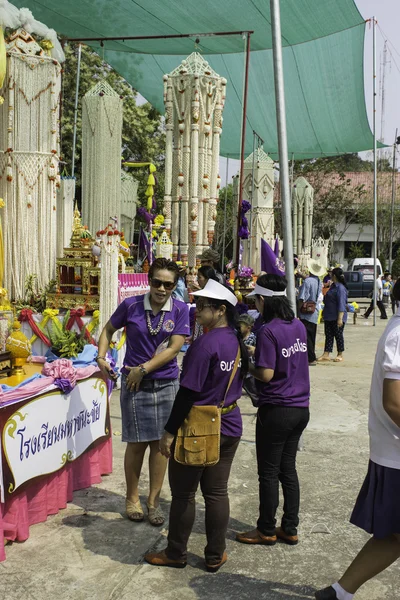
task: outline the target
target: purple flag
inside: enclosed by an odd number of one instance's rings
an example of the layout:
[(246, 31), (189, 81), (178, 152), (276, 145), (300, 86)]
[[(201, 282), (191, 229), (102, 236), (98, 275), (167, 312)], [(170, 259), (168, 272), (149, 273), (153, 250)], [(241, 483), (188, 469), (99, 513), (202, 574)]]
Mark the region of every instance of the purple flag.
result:
[(146, 254), (148, 259), (150, 260), (150, 243), (148, 239), (147, 238), (146, 234), (143, 229), (142, 227), (140, 230), (139, 247), (140, 250), (142, 247)]
[(280, 251), (279, 248), (279, 237), (277, 236), (275, 240), (274, 253), (277, 258), (279, 258)]
[(266, 272), (268, 274), (273, 274), (281, 276), (285, 276), (285, 272), (281, 262), (272, 249), (268, 243), (263, 239), (261, 239), (261, 270)]

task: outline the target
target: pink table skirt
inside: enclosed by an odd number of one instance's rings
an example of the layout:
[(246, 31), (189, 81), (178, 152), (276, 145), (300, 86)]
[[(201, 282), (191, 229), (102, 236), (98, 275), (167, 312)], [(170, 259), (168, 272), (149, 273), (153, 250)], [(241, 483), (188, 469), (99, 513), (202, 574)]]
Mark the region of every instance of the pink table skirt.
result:
[(29, 538), (29, 526), (46, 521), (49, 515), (57, 514), (60, 510), (66, 508), (67, 502), (73, 501), (73, 492), (101, 482), (101, 476), (112, 472), (112, 437), (101, 442), (94, 448), (90, 450), (74, 461), (68, 464), (61, 470), (29, 485), (24, 490), (6, 498), (5, 504), (0, 504), (0, 561), (5, 561), (4, 539), (22, 542)]

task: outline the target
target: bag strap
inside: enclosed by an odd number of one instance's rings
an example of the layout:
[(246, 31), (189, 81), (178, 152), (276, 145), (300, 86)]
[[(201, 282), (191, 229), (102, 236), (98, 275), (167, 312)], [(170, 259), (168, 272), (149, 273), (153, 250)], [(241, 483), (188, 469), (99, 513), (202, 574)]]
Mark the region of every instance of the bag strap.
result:
[(223, 399), (218, 408), (222, 408), (224, 405), (230, 388), (238, 369), (240, 358), (241, 357), (240, 344), (239, 345), (235, 361), (231, 374), (225, 394)]

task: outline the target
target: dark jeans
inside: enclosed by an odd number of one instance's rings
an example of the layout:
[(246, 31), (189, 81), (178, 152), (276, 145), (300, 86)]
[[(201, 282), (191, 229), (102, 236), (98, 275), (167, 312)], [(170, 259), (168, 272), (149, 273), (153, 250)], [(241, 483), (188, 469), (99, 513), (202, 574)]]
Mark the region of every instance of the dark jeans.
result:
[(243, 388), (247, 394), (250, 398), (254, 407), (258, 407), (258, 393), (256, 385), (255, 378), (252, 376), (248, 376), (250, 377), (246, 377), (243, 381)]
[(276, 513), (279, 503), (279, 481), (282, 486), (284, 501), (281, 526), (284, 532), (289, 535), (296, 535), (299, 521), (300, 487), (296, 469), (296, 457), (299, 440), (309, 421), (309, 409), (286, 406), (272, 405), (263, 405), (258, 411), (256, 430), (256, 445), (259, 479), (260, 511), (257, 527), (262, 534), (270, 536), (275, 534), (276, 522)]
[[(382, 319), (387, 319), (387, 316), (385, 307), (382, 301), (380, 299), (376, 304), (380, 311), (380, 315)], [(374, 301), (372, 300), (370, 305), (366, 312), (364, 313), (364, 317), (368, 318), (374, 308)]]
[(316, 342), (317, 324), (306, 320), (301, 319), (301, 321), (304, 325), (306, 329), (307, 333), (307, 342), (308, 362), (311, 363), (316, 361), (315, 346)]
[(228, 481), (232, 464), (240, 439), (236, 437), (221, 436), (220, 461), (212, 467), (198, 467), (182, 465), (171, 458), (169, 465), (169, 480), (172, 496), (169, 521), (168, 546), (166, 552), (168, 557), (175, 560), (187, 560), (187, 543), (192, 530), (195, 518), (195, 496), (199, 483), (205, 502), (205, 517), (207, 544), (205, 551), (206, 563), (211, 564), (220, 562), (226, 547), (226, 535), (229, 519)]
[(325, 335), (325, 344), (324, 351), (330, 353), (333, 351), (334, 339), (336, 340), (337, 352), (341, 353), (345, 350), (344, 343), (344, 328), (345, 324), (341, 325), (343, 326), (338, 328), (337, 321), (324, 321)]

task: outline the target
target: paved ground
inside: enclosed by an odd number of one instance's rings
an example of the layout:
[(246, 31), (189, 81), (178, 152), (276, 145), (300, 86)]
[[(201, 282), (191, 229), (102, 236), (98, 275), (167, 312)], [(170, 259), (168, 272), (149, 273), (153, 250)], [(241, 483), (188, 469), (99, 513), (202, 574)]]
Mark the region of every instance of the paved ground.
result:
[[(166, 530), (156, 530), (148, 524), (135, 525), (123, 518), (124, 498), (124, 480), (122, 466), (124, 447), (117, 434), (121, 429), (118, 397), (114, 394), (112, 401), (114, 456), (114, 473), (96, 487), (76, 493), (72, 505), (44, 523), (31, 528), (31, 537), (27, 542), (7, 547), (7, 561), (0, 564), (0, 600), (40, 600), (44, 599), (73, 600), (196, 600), (276, 600), (312, 598), (314, 590), (337, 579), (368, 536), (349, 524), (348, 518), (366, 471), (368, 456), (367, 415), (369, 385), (376, 344), (385, 322), (378, 320), (376, 328), (360, 319), (356, 326), (348, 325), (345, 332), (347, 349), (345, 363), (317, 366), (312, 369), (312, 418), (305, 436), (305, 449), (298, 458), (302, 490), (301, 527), (301, 544), (294, 548), (279, 544), (272, 548), (243, 546), (234, 541), (235, 532), (247, 529), (255, 524), (258, 502), (254, 438), (255, 411), (247, 398), (242, 401), (245, 431), (234, 465), (230, 483), (231, 521), (228, 536), (229, 561), (217, 575), (205, 573), (201, 554), (205, 544), (202, 503), (199, 498), (196, 526), (190, 540), (189, 566), (184, 570), (171, 570), (151, 567), (143, 563), (142, 558), (147, 549), (164, 547)], [(355, 598), (361, 600), (397, 600), (399, 596), (399, 565), (395, 566), (365, 586)], [(164, 486), (163, 501), (166, 508), (170, 499), (168, 485)], [(148, 482), (147, 469), (143, 476), (142, 489), (145, 494)], [(322, 352), (322, 328), (318, 338), (318, 348)]]

